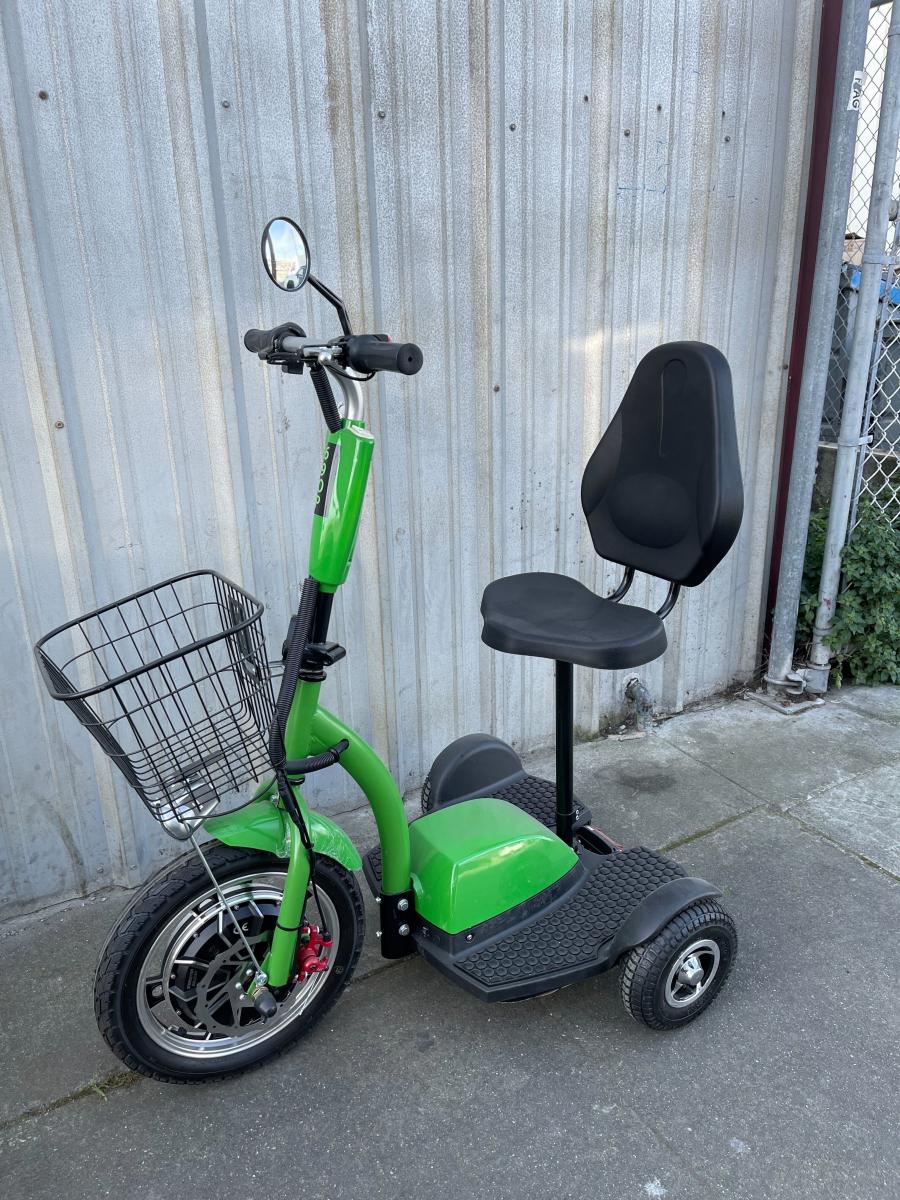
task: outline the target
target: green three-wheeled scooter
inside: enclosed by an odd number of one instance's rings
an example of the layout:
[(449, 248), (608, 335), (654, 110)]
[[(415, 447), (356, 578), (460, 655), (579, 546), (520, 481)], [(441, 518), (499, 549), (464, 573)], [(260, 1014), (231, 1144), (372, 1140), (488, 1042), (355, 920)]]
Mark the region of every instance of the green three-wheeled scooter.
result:
[[(672, 1029), (697, 1017), (721, 989), (736, 953), (736, 931), (713, 886), (646, 848), (624, 849), (593, 826), (590, 810), (573, 795), (573, 667), (630, 668), (658, 658), (667, 646), (663, 621), (683, 586), (700, 585), (733, 544), (742, 517), (742, 491), (729, 368), (720, 352), (697, 341), (666, 344), (646, 354), (583, 474), (582, 505), (596, 552), (625, 569), (620, 587), (603, 599), (567, 576), (532, 572), (492, 581), (482, 595), (483, 641), (497, 651), (552, 660), (556, 675), (556, 779), (529, 776), (514, 749), (490, 735), (464, 735), (437, 756), (423, 790), (423, 815), (408, 823), (398, 786), (371, 746), (320, 704), (321, 684), (346, 651), (328, 636), (333, 601), (350, 568), (374, 447), (364, 416), (364, 383), (382, 370), (414, 375), (424, 362), (419, 348), (377, 335), (353, 335), (344, 303), (311, 272), (306, 238), (294, 221), (277, 217), (263, 231), (262, 254), (267, 273), (285, 291), (311, 286), (334, 308), (342, 333), (331, 340), (309, 339), (296, 323), (246, 333), (245, 347), (290, 374), (309, 374), (329, 432), (314, 502), (308, 574), (285, 642), (278, 696), (261, 629), (262, 606), (244, 590), (212, 570), (186, 573), (71, 621), (40, 640), (35, 653), (47, 687), (83, 722), (165, 830), (193, 845), (187, 855), (165, 867), (132, 899), (107, 938), (96, 977), (95, 1008), (101, 1031), (115, 1054), (136, 1071), (173, 1082), (217, 1078), (263, 1062), (305, 1034), (339, 996), (357, 964), (364, 936), (364, 907), (354, 872), (361, 867), (378, 903), (380, 951), (388, 959), (418, 952), (451, 980), (485, 1001), (517, 1000), (549, 992), (620, 965), (622, 997), (630, 1015), (654, 1029)], [(338, 824), (309, 808), (302, 789), (308, 776), (341, 767), (358, 783), (374, 813), (379, 843), (362, 859)], [(668, 596), (658, 612), (621, 603), (637, 570), (669, 581)], [(227, 812), (228, 798), (262, 778), (256, 792)]]

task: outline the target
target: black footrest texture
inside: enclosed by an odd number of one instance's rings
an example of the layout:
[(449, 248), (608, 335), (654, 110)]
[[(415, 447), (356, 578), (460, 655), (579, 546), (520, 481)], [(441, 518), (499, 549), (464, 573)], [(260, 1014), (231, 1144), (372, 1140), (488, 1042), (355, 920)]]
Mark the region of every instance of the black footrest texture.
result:
[(492, 941), (456, 958), (455, 967), (487, 988), (539, 978), (591, 964), (600, 958), (601, 947), (613, 937), (630, 914), (644, 898), (663, 884), (685, 875), (683, 869), (676, 863), (649, 849), (638, 847), (622, 852), (598, 857), (584, 884), (563, 904), (507, 937)]
[[(519, 780), (490, 792), (492, 796), (502, 799), (518, 807), (552, 830), (556, 828), (556, 791), (554, 782), (538, 777), (526, 775)], [(575, 805), (575, 828), (587, 823), (591, 820), (591, 813), (576, 800)]]
[[(555, 830), (556, 822), (556, 791), (554, 782), (526, 774), (512, 782), (500, 787), (486, 786), (483, 796), (502, 799), (523, 810), (548, 828)], [(575, 829), (591, 822), (591, 811), (575, 800)], [(426, 780), (423, 792), (423, 809), (428, 810), (430, 780)], [(461, 802), (454, 799), (451, 803)]]

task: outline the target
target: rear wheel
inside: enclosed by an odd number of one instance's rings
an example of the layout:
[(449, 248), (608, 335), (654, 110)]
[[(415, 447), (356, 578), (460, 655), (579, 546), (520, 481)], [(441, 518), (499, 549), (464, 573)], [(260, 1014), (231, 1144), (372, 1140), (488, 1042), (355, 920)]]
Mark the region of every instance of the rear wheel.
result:
[[(250, 1068), (280, 1053), (313, 1027), (344, 989), (360, 956), (364, 934), (364, 909), (355, 877), (330, 859), (316, 858), (316, 883), (332, 945), (321, 952), (327, 959), (326, 969), (275, 991), (277, 1010), (267, 1022), (258, 1015), (245, 988), (253, 974), (246, 949), (201, 863), (192, 855), (161, 871), (135, 898), (114, 927), (102, 954), (95, 982), (95, 1010), (100, 1030), (112, 1050), (128, 1067), (164, 1081), (183, 1082), (218, 1078)], [(278, 915), (286, 873), (285, 861), (258, 851), (216, 845), (206, 853), (212, 870), (258, 960), (263, 959)], [(314, 903), (306, 904), (310, 922), (320, 921)]]
[(737, 952), (737, 934), (733, 921), (726, 911), (714, 901), (704, 900), (694, 904), (675, 917), (651, 940), (633, 949), (624, 960), (621, 977), (621, 994), (625, 1008), (634, 1019), (654, 1029), (662, 1030), (677, 1028), (693, 1020), (708, 1007), (726, 981)]
[(432, 787), (430, 773), (424, 782), (421, 794), (421, 810), (423, 815), (426, 815), (433, 810), (434, 806), (432, 801), (431, 794)]

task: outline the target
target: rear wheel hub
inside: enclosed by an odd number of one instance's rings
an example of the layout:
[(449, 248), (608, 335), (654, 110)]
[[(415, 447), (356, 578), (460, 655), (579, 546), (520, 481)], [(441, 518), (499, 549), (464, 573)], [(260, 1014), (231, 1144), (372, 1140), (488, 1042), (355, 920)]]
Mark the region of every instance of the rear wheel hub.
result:
[(720, 960), (720, 948), (713, 939), (701, 939), (691, 943), (678, 954), (666, 977), (665, 988), (665, 1001), (674, 1008), (683, 1008), (696, 1002), (709, 986), (718, 972)]

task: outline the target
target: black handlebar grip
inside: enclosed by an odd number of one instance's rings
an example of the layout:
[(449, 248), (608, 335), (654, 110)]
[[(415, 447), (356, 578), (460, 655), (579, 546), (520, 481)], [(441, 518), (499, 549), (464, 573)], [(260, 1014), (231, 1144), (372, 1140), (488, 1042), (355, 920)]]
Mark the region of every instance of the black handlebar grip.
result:
[(377, 335), (351, 335), (345, 339), (346, 363), (353, 370), (364, 373), (386, 370), (408, 375), (416, 374), (423, 366), (423, 355), (421, 349), (413, 343), (393, 343)]
[(294, 322), (287, 322), (276, 327), (267, 330), (253, 329), (247, 330), (244, 336), (244, 345), (247, 350), (262, 357), (273, 355), (279, 348), (282, 336), (291, 336), (306, 337), (305, 333), (301, 326)]
[(273, 330), (248, 329), (244, 336), (244, 345), (247, 350), (257, 354), (270, 352), (272, 348), (273, 336)]

